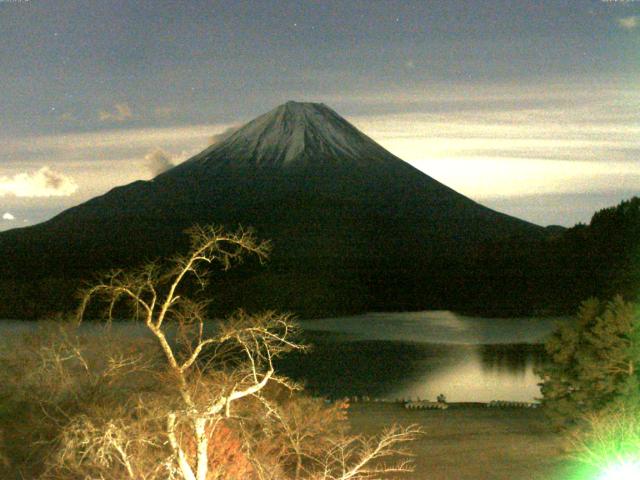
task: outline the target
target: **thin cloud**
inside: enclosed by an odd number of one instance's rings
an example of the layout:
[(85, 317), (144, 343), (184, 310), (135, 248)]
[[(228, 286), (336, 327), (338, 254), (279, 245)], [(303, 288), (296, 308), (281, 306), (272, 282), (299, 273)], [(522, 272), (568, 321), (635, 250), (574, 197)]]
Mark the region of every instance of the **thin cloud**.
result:
[(221, 142), (231, 136), (241, 128), (241, 125), (234, 125), (236, 126), (231, 126), (227, 128), (221, 132), (217, 134), (212, 135), (209, 139), (209, 145), (213, 145)]
[(627, 30), (631, 30), (637, 28), (640, 23), (640, 17), (636, 15), (620, 18), (617, 21), (619, 26), (624, 29)]
[(18, 197), (58, 197), (69, 196), (73, 194), (78, 190), (78, 186), (74, 179), (61, 173), (52, 171), (49, 167), (45, 166), (40, 169), (32, 173), (21, 173), (17, 174), (12, 177), (0, 176), (0, 198), (6, 195)]
[(103, 111), (105, 110), (99, 112), (99, 117), (101, 121), (112, 122), (124, 122), (133, 118), (133, 113), (131, 107), (126, 103), (116, 103), (112, 111)]
[(11, 221), (15, 220), (15, 216), (8, 212), (7, 212), (3, 214), (2, 219), (4, 220)]
[(172, 117), (175, 113), (176, 109), (172, 107), (157, 107), (154, 111), (156, 117), (160, 118), (165, 119)]
[(64, 112), (66, 113), (63, 113), (58, 117), (61, 122), (72, 122), (76, 121), (76, 119), (74, 115), (68, 112)]
[(170, 169), (175, 165), (171, 155), (165, 151), (159, 148), (158, 148), (145, 155), (144, 159), (146, 166), (150, 172), (154, 177)]
[(87, 164), (87, 157), (114, 158), (108, 153), (117, 151), (121, 158), (128, 161), (136, 155), (138, 159), (147, 152), (161, 145), (173, 151), (202, 149), (209, 145), (211, 132), (224, 126), (213, 124), (194, 125), (154, 128), (120, 129), (101, 130), (96, 132), (78, 132), (53, 135), (1, 138), (2, 144), (0, 151), (0, 164), (5, 165), (17, 158), (24, 162), (41, 157), (40, 162), (55, 155), (57, 161), (63, 162), (73, 160)]

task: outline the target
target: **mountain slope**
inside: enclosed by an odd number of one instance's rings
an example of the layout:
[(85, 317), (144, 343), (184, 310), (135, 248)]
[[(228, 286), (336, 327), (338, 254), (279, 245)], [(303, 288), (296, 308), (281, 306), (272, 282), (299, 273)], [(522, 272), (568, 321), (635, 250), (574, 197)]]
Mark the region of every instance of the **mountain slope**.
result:
[(215, 223), (232, 227), (238, 224), (254, 226), (260, 236), (274, 242), (273, 258), (267, 269), (257, 270), (247, 267), (228, 286), (227, 297), (241, 305), (285, 308), (308, 314), (390, 308), (447, 307), (452, 299), (451, 285), (474, 282), (465, 271), (465, 262), (481, 242), (515, 236), (527, 238), (545, 236), (544, 229), (484, 207), (455, 192), (391, 154), (323, 104), (288, 102), (246, 124), (229, 138), (148, 182), (139, 181), (110, 191), (37, 226), (0, 233), (0, 255), (12, 261), (3, 267), (3, 276), (28, 281), (34, 278), (60, 277), (81, 278), (98, 269), (135, 264), (149, 258), (169, 255), (186, 246), (182, 231), (194, 223)]

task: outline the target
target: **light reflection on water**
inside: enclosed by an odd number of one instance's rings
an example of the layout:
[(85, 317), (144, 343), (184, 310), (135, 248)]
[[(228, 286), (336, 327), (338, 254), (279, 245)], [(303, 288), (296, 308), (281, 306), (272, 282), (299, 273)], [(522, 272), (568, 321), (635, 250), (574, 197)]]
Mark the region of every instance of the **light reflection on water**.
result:
[(422, 366), (419, 360), (414, 366), (415, 372), (410, 379), (400, 381), (398, 388), (391, 391), (388, 396), (392, 398), (419, 398), (435, 399), (439, 393), (444, 393), (449, 401), (468, 401), (487, 402), (493, 400), (532, 401), (541, 396), (538, 384), (539, 378), (534, 372), (534, 367), (542, 363), (543, 351), (524, 345), (512, 345), (510, 350), (502, 352), (496, 350), (494, 345), (478, 345), (467, 348), (464, 355), (459, 356), (454, 353), (450, 357), (443, 359), (439, 369), (432, 372)]
[(375, 314), (307, 321), (301, 322), (308, 340), (315, 348), (310, 354), (284, 362), (282, 367), (289, 376), (306, 381), (308, 387), (319, 394), (337, 397), (359, 395), (393, 399), (404, 398), (435, 399), (439, 393), (444, 393), (449, 401), (488, 401), (497, 399), (516, 401), (533, 401), (541, 395), (537, 384), (540, 380), (533, 370), (544, 361), (542, 342), (553, 330), (557, 322), (567, 320), (558, 318), (491, 319), (467, 317), (448, 312), (412, 312)]

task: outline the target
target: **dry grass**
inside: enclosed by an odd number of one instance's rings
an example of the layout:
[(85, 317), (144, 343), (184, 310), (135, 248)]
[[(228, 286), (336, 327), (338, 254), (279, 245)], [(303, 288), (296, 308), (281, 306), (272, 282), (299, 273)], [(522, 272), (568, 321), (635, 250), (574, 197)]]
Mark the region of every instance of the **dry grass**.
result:
[(516, 408), (493, 409), (477, 406), (453, 407), (443, 411), (434, 410), (408, 411), (398, 404), (369, 403), (352, 405), (349, 411), (349, 418), (353, 433), (372, 434), (390, 422), (406, 425), (417, 423), (426, 433), (412, 444), (412, 450), (415, 454), (415, 472), (405, 475), (405, 479), (422, 480), (539, 480), (567, 479), (570, 466), (563, 453), (564, 439), (551, 429), (542, 411)]

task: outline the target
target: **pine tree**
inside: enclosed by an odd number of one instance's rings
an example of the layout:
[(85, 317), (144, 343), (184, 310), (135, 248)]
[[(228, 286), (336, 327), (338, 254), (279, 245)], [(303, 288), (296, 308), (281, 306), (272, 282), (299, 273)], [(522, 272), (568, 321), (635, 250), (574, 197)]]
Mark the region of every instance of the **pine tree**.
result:
[(541, 390), (546, 410), (556, 425), (563, 427), (570, 426), (586, 414), (596, 413), (618, 401), (627, 402), (635, 400), (640, 393), (638, 370), (640, 359), (640, 329), (635, 307), (618, 296), (608, 302), (602, 302), (596, 299), (589, 299), (581, 304), (575, 323), (560, 326), (544, 346), (551, 360), (537, 372), (542, 376)]

